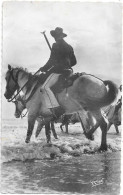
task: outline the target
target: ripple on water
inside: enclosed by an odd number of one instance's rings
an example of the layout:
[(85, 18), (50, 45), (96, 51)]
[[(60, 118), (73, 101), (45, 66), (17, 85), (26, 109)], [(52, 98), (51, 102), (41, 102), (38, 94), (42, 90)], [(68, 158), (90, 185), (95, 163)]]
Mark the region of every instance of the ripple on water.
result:
[[(14, 132), (9, 131), (5, 130), (6, 136), (3, 135), (4, 138), (7, 137), (11, 139), (6, 139), (2, 146), (2, 152), (3, 162), (7, 162), (2, 164), (2, 193), (57, 193), (61, 192), (63, 193), (94, 194), (118, 194), (120, 189), (120, 147), (120, 138), (108, 138), (108, 151), (103, 153), (97, 153), (100, 146), (100, 142), (97, 138), (95, 141), (88, 141), (79, 131), (75, 136), (75, 130), (73, 135), (64, 135), (60, 133), (60, 140), (53, 140), (54, 144), (50, 148), (45, 142), (45, 138), (41, 137), (38, 142), (33, 141), (28, 145), (24, 143), (26, 128), (22, 130), (24, 131), (23, 135), (21, 129), (15, 129)], [(93, 187), (92, 182), (102, 180), (103, 178), (103, 183), (99, 185)], [(52, 160), (49, 158), (51, 153), (55, 153), (56, 159)]]

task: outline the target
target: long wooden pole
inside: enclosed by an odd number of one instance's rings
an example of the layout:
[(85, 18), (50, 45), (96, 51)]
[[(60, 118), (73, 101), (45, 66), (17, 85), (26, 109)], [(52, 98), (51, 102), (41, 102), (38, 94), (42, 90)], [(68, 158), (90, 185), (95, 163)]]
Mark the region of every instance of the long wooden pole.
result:
[(51, 47), (49, 42), (45, 33), (47, 31), (42, 31), (44, 32), (40, 32), (44, 35), (44, 37), (48, 45), (50, 50), (51, 50)]

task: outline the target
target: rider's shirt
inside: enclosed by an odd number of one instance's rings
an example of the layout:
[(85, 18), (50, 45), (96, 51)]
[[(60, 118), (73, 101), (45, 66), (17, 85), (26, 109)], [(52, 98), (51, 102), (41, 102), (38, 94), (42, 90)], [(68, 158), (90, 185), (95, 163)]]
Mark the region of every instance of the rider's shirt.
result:
[(53, 45), (51, 50), (51, 54), (49, 59), (47, 63), (42, 67), (42, 71), (46, 72), (46, 71), (51, 69), (51, 72), (62, 73), (63, 70), (68, 69), (75, 65), (76, 65), (77, 61), (76, 62), (76, 58), (74, 54), (73, 48), (62, 39), (59, 40), (55, 43)]

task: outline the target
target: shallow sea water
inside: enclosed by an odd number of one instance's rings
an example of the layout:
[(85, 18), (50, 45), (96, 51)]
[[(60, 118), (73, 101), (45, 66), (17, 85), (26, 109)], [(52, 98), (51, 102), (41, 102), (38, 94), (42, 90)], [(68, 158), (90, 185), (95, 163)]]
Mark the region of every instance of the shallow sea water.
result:
[[(39, 160), (24, 162), (14, 162), (4, 163), (2, 166), (2, 185), (3, 193), (45, 193), (79, 193), (84, 194), (82, 193), (107, 194), (119, 194), (120, 190), (120, 152), (116, 152), (114, 153), (110, 153), (90, 155), (86, 154), (81, 157), (76, 157), (65, 160)], [(95, 187), (93, 181), (101, 181)]]
[[(17, 121), (14, 122), (10, 122), (3, 125), (2, 138), (2, 148), (4, 160), (1, 167), (1, 174), (2, 178), (1, 183), (2, 188), (1, 193), (47, 193), (49, 194), (54, 193), (58, 193), (62, 194), (65, 193), (69, 194), (73, 193), (78, 194), (105, 194), (118, 195), (120, 192), (120, 186), (121, 164), (120, 162), (121, 158), (120, 145), (120, 141), (121, 135), (116, 136), (113, 128), (109, 135), (110, 139), (108, 141), (110, 148), (107, 152), (99, 153), (96, 152), (96, 148), (98, 147), (98, 142), (89, 142), (83, 135), (78, 126), (70, 127), (70, 135), (61, 134), (61, 132), (56, 128), (59, 136), (59, 140), (51, 139), (55, 145), (66, 144), (65, 146), (76, 143), (80, 144), (82, 153), (81, 155), (74, 157), (69, 151), (69, 146), (67, 151), (61, 154), (61, 156), (58, 155), (55, 159), (51, 160), (49, 157), (49, 149), (43, 151), (41, 143), (45, 144), (45, 136), (43, 131), (37, 142), (32, 138), (31, 143), (27, 146), (24, 142), (26, 130), (26, 124), (20, 122), (21, 127), (18, 127)], [(91, 149), (95, 151), (95, 153), (91, 154), (88, 153), (84, 154), (82, 148), (86, 146), (86, 151)], [(99, 135), (97, 133), (95, 141)], [(75, 128), (77, 129), (75, 133)], [(83, 145), (80, 143), (83, 142)]]

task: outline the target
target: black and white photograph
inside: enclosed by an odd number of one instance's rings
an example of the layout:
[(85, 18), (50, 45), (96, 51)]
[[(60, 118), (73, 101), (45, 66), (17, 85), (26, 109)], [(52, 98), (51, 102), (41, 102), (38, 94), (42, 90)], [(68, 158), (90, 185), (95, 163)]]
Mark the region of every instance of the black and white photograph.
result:
[(21, 1), (3, 1), (2, 6), (2, 18), (1, 27), (2, 31), (1, 42), (2, 51), (1, 60), (1, 161), (1, 194), (66, 194), (117, 195), (121, 195), (121, 173), (122, 113), (122, 5), (121, 1), (110, 2), (94, 1)]

